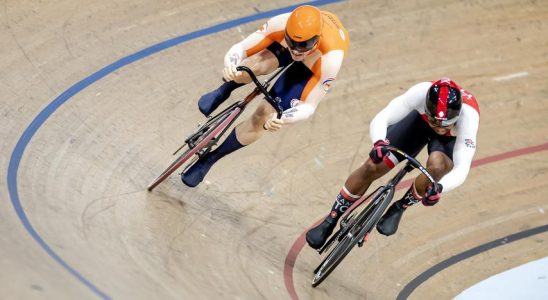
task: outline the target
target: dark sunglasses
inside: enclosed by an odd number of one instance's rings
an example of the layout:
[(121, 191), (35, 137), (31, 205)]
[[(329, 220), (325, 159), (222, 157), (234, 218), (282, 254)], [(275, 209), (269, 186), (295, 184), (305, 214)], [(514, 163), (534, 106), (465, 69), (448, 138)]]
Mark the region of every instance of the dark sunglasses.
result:
[(300, 52), (305, 52), (309, 51), (314, 48), (314, 47), (317, 43), (319, 39), (319, 36), (317, 35), (308, 40), (300, 42), (295, 41), (290, 38), (287, 33), (286, 31), (285, 33), (285, 39), (288, 46), (291, 50), (294, 50)]

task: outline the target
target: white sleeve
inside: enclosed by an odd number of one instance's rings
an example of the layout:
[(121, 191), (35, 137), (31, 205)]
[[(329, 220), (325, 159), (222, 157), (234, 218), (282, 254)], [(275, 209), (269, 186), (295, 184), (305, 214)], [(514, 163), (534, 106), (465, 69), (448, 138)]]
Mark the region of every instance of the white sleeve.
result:
[(314, 112), (316, 108), (316, 107), (306, 103), (304, 103), (286, 110), (282, 113), (282, 118), (284, 122), (289, 124), (298, 122), (306, 119), (310, 117)]
[(461, 115), (457, 123), (457, 134), (453, 154), (453, 161), (454, 165), (452, 170), (439, 181), (443, 186), (443, 193), (450, 191), (461, 185), (465, 180), (469, 172), (476, 148), (476, 138), (479, 125), (479, 115), (477, 111), (468, 105), (463, 105)]
[(344, 52), (341, 50), (333, 50), (323, 55), (318, 62), (322, 65), (319, 74), (314, 74), (310, 81), (317, 80), (308, 94), (303, 94), (303, 99), (294, 99), (299, 104), (284, 111), (283, 116), (284, 123), (295, 123), (306, 119), (313, 115), (318, 105), (324, 97), (335, 79), (341, 67), (344, 56)]
[(431, 82), (423, 82), (413, 86), (403, 94), (390, 101), (389, 104), (374, 117), (370, 124), (370, 136), (373, 144), (378, 140), (382, 140), (386, 138), (387, 130), (388, 126), (396, 123), (402, 119), (413, 110), (417, 110), (420, 114), (424, 112), (425, 97), (429, 87), (431, 86)]
[(240, 65), (241, 61), (245, 58), (246, 58), (246, 54), (241, 43), (237, 43), (231, 47), (225, 55), (224, 60), (224, 65), (225, 67), (236, 66)]

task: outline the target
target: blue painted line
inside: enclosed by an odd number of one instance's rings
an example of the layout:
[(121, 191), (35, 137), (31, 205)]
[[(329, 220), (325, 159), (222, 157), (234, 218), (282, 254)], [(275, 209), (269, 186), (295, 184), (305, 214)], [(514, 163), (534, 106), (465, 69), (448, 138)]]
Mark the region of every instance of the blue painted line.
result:
[(23, 208), (18, 194), (17, 183), (17, 178), (18, 170), (22, 157), (27, 146), (32, 138), (38, 130), (55, 111), (72, 97), (90, 85), (111, 73), (129, 64), (166, 49), (194, 39), (222, 31), (247, 23), (254, 21), (268, 18), (283, 13), (291, 11), (297, 7), (304, 4), (318, 6), (345, 1), (343, 0), (324, 0), (322, 1), (311, 1), (264, 12), (219, 24), (189, 33), (154, 45), (135, 53), (125, 57), (103, 68), (75, 84), (61, 94), (49, 104), (36, 116), (23, 133), (16, 145), (12, 153), (9, 164), (7, 178), (9, 194), (11, 199), (12, 204), (20, 220), (25, 228), (31, 236), (46, 252), (51, 257), (71, 274), (98, 296), (104, 299), (111, 299), (108, 295), (102, 291), (67, 263), (45, 242), (34, 228), (28, 218)]

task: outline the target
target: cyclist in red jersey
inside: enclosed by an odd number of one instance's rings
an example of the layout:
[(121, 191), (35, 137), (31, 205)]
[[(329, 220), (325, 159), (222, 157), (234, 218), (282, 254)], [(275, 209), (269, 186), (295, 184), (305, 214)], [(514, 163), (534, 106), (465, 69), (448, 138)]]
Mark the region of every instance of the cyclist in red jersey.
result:
[(322, 223), (306, 232), (306, 240), (311, 247), (317, 249), (321, 248), (334, 229), (340, 217), (349, 206), (363, 195), (373, 181), (388, 173), (402, 158), (386, 149), (386, 145), (392, 145), (415, 157), (424, 146), (428, 145), (428, 158), (425, 167), (439, 184), (432, 186), (424, 174), (417, 176), (412, 185), (401, 200), (395, 202), (390, 206), (377, 225), (377, 230), (386, 236), (395, 234), (404, 211), (410, 206), (420, 201), (426, 206), (435, 205), (440, 199), (441, 193), (450, 191), (463, 183), (469, 171), (476, 148), (476, 137), (479, 124), (479, 107), (473, 95), (461, 88), (453, 81), (446, 77), (434, 82), (423, 82), (415, 85), (403, 94), (395, 98), (380, 112), (375, 116), (370, 125), (370, 134), (373, 144), (369, 157), (360, 167), (351, 173), (336, 198), (330, 213)]
[(322, 11), (313, 6), (305, 5), (297, 8), (292, 12), (279, 15), (270, 19), (258, 30), (240, 42), (232, 46), (225, 55), (223, 75), (225, 82), (217, 89), (202, 96), (198, 102), (199, 110), (207, 117), (224, 101), (228, 98), (233, 90), (252, 81), (247, 74), (236, 70), (236, 66), (243, 65), (249, 67), (257, 76), (271, 73), (279, 67), (291, 64), (277, 80), (270, 91), (273, 96), (281, 98), (281, 105), (284, 111), (281, 119), (277, 119), (274, 109), (267, 102), (262, 102), (250, 118), (237, 125), (218, 148), (199, 159), (194, 165), (181, 175), (182, 181), (188, 186), (193, 187), (199, 184), (216, 161), (228, 154), (258, 140), (266, 131), (275, 132), (284, 125), (301, 121), (310, 117), (331, 86), (338, 73), (349, 44), (348, 33), (336, 16), (330, 12)]

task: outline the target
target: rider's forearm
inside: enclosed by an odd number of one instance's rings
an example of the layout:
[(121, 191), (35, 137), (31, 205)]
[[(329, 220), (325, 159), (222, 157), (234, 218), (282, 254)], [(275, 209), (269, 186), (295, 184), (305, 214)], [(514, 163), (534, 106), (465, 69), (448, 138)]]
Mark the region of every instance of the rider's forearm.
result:
[(455, 147), (453, 153), (453, 157), (454, 165), (453, 169), (447, 174), (439, 181), (443, 186), (443, 192), (447, 192), (454, 189), (459, 186), (463, 184), (469, 172), (475, 151), (475, 148), (472, 148), (465, 146), (464, 141), (459, 141), (462, 139), (457, 139)]
[(236, 44), (235, 44), (229, 49), (225, 55), (224, 59), (224, 63), (226, 67), (232, 64), (237, 64), (235, 65), (239, 64), (234, 62), (241, 62), (243, 59), (247, 57), (247, 56), (242, 45), (242, 43), (238, 43)]
[(438, 182), (443, 185), (443, 193), (449, 192), (450, 191), (454, 189), (463, 184), (466, 178), (469, 171), (469, 168), (465, 167), (466, 166), (462, 166), (453, 169)]
[(289, 123), (289, 124), (298, 122), (307, 119), (312, 115), (313, 115), (316, 108), (315, 106), (306, 103), (302, 103), (304, 104), (301, 104), (291, 108), (284, 111), (282, 117), (284, 123)]

